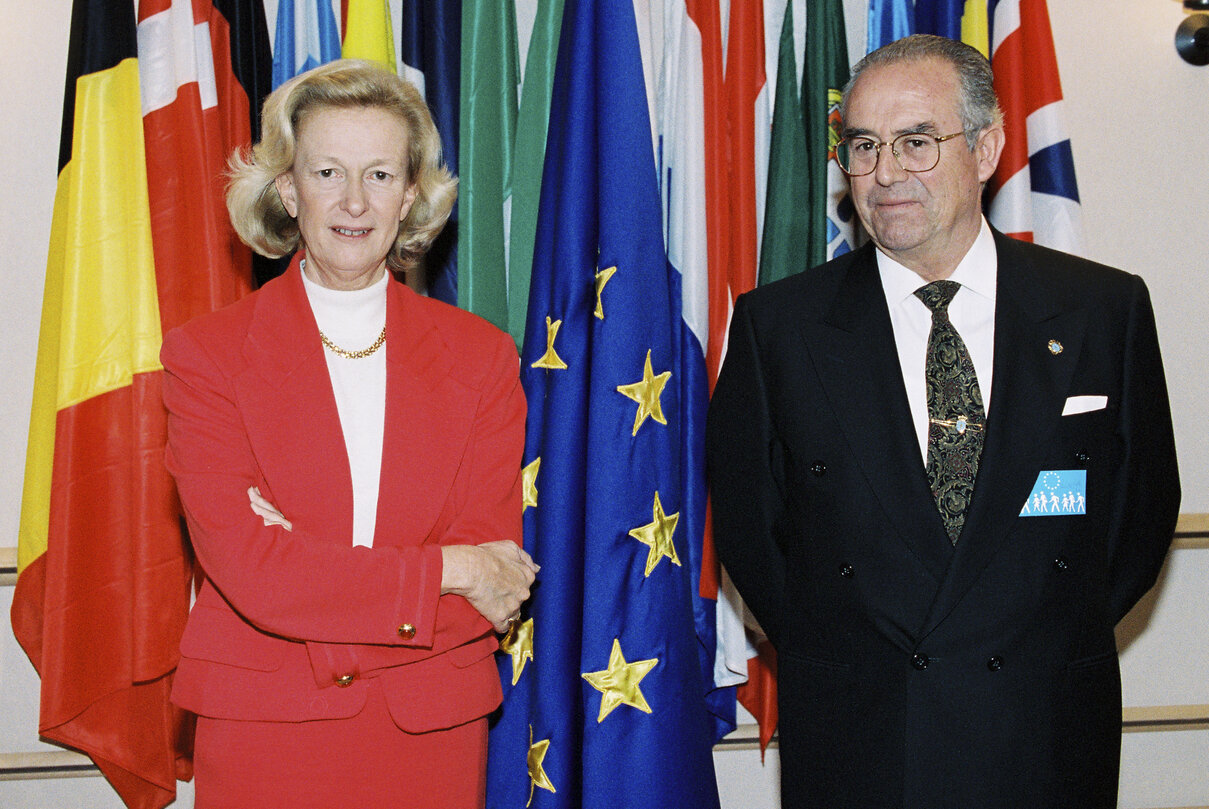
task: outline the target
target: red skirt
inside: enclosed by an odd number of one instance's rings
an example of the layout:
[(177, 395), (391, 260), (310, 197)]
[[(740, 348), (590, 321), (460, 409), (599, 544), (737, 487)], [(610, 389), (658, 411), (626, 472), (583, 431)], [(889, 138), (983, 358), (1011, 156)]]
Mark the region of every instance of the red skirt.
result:
[(195, 809), (236, 809), (284, 807), (291, 809), (365, 809), (375, 807), (406, 809), (482, 809), (485, 803), (487, 723), (486, 717), (453, 728), (413, 735), (398, 728), (390, 716), (378, 680), (371, 678), (366, 706), (352, 718), (303, 722), (265, 722), (198, 718), (194, 753)]

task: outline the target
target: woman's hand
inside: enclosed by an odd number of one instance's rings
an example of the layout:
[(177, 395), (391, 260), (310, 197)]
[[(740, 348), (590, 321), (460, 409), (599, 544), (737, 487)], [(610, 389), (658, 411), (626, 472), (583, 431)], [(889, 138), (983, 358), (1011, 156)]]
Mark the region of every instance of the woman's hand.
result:
[(261, 495), (257, 487), (249, 487), (248, 494), (252, 511), (263, 519), (265, 526), (280, 525), (288, 531), (292, 531), (292, 523), (286, 519), (280, 511)]
[(476, 545), (451, 545), (442, 547), (443, 561), (442, 592), (461, 595), (500, 632), (506, 632), (519, 615), (520, 606), (529, 597), (531, 585), (539, 568), (527, 553), (513, 542), (503, 540)]

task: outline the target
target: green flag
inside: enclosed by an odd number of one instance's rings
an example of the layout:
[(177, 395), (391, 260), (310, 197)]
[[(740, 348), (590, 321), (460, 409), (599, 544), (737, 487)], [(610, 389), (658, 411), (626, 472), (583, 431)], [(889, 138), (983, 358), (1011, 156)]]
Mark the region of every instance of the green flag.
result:
[(511, 163), (517, 123), (518, 67), (515, 4), (491, 0), (466, 0), (463, 5), (461, 78), (460, 82), (458, 305), (480, 315), (505, 330), (509, 327), (506, 258), (507, 221), (506, 214), (511, 192)]
[(562, 20), (563, 0), (539, 0), (532, 34), (526, 59), (512, 167), (512, 192), (507, 291), (508, 297), (508, 328), (519, 348), (523, 343), (539, 201), (540, 196), (553, 78)]
[(809, 0), (807, 6), (807, 31), (802, 105), (804, 113), (807, 158), (809, 169), (809, 188), (807, 203), (810, 218), (806, 266), (814, 266), (851, 248), (852, 209), (847, 199), (847, 182), (831, 156), (839, 133), (838, 109), (841, 91), (850, 76), (842, 0)]
[(802, 246), (808, 243), (811, 209), (803, 201), (810, 181), (806, 150), (802, 108), (799, 100), (794, 35), (793, 2), (787, 2), (780, 37), (774, 111), (772, 122), (767, 193), (758, 281), (760, 285), (786, 277), (807, 267), (806, 257), (802, 252)]

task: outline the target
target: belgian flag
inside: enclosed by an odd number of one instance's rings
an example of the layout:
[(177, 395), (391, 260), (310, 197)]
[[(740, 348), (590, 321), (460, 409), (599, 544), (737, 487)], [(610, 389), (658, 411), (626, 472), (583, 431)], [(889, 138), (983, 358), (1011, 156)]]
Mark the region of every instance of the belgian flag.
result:
[(235, 240), (221, 207), (222, 161), (230, 149), (251, 139), (250, 115), (267, 88), (270, 64), (262, 9), (256, 0), (144, 2), (178, 23), (157, 26), (145, 13), (136, 34), (135, 6), (127, 0), (76, 0), (72, 16), (58, 176), (44, 294), (18, 544), (18, 577), (11, 615), (14, 633), (42, 678), (39, 732), (46, 739), (83, 751), (96, 763), (129, 808), (159, 809), (174, 800), (177, 776), (187, 777), (181, 717), (168, 700), (188, 605), (192, 571), (173, 484), (163, 464), (167, 416), (161, 398), (160, 346), (166, 329), (233, 300), (250, 289), (250, 256)]
[(73, 8), (57, 186), (46, 277), (18, 545), (18, 577), (12, 610), (13, 631), (43, 679), (39, 731), (47, 739), (87, 752), (130, 807), (161, 807), (175, 797), (175, 715), (167, 700), (178, 643), (187, 611), (189, 574), (172, 483), (162, 463), (167, 421), (161, 402), (160, 321), (150, 223), (134, 10), (129, 0), (78, 0)]

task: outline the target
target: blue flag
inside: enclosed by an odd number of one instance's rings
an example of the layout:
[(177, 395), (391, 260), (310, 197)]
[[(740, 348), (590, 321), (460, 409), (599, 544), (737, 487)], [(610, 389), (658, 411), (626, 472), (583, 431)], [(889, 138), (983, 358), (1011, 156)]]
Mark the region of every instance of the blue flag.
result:
[(915, 30), (915, 6), (913, 0), (869, 0), (868, 13), (867, 42), (866, 53), (871, 52), (889, 43), (912, 34)]
[(915, 0), (915, 32), (939, 35), (958, 40), (962, 40), (961, 25), (965, 7), (965, 0)]
[(690, 491), (701, 460), (685, 458), (685, 404), (695, 371), (685, 369), (679, 274), (667, 264), (642, 62), (632, 3), (600, 0), (566, 0), (555, 77), (522, 364), (522, 380), (529, 404), (525, 464), (525, 546), (542, 567), (522, 619), (502, 644), (501, 670), (506, 696), (489, 744), (488, 806), (583, 809), (649, 806), (718, 809), (712, 758), (712, 724), (706, 706), (707, 683), (694, 626), (695, 585), (704, 502), (700, 490)]
[(277, 9), (272, 77), (272, 85), (274, 89), (294, 76), (340, 57), (341, 51), (340, 39), (331, 2), (324, 0), (280, 0)]
[[(400, 54), (404, 67), (403, 75), (418, 86), (425, 98), (440, 136), (443, 158), (451, 173), (458, 175), (462, 6), (461, 0), (410, 0), (402, 4)], [(425, 257), (428, 293), (431, 297), (457, 305), (457, 260), (458, 208), (456, 201), (447, 223)]]

